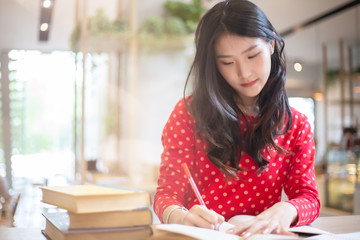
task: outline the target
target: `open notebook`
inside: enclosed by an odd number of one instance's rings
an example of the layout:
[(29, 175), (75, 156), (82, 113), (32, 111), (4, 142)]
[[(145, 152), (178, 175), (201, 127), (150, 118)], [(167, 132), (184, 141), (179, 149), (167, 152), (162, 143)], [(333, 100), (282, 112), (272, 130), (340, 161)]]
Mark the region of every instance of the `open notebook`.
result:
[[(291, 232), (292, 232), (300, 234), (314, 235), (325, 234), (329, 234), (329, 232), (313, 227), (306, 225), (305, 226), (293, 227), (288, 230)], [(239, 215), (232, 217), (228, 222), (224, 222), (220, 227), (219, 230), (223, 232), (225, 232), (232, 227), (237, 224), (252, 218), (255, 216), (245, 215)]]
[[(170, 240), (175, 240), (179, 239), (183, 240), (203, 239), (210, 240), (240, 240), (241, 237), (231, 234), (226, 233), (227, 230), (231, 228), (239, 221), (244, 221), (254, 216), (240, 215), (241, 216), (236, 216), (229, 220), (229, 222), (225, 222), (219, 227), (219, 231), (195, 227), (176, 224), (169, 224), (153, 225), (153, 236), (150, 238), (153, 240), (159, 240), (163, 239)], [(295, 227), (288, 230), (296, 233), (311, 235), (324, 234), (328, 234), (330, 233), (323, 230), (308, 226), (302, 226), (300, 227)], [(299, 237), (290, 236), (274, 234), (256, 234), (247, 239), (252, 240), (280, 239), (299, 239)]]

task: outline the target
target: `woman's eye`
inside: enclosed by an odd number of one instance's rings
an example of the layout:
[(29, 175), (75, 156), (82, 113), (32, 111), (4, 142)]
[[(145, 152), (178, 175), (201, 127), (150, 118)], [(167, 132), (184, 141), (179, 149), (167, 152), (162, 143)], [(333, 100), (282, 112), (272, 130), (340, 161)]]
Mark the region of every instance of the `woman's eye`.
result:
[(233, 64), (233, 62), (223, 62), (223, 65), (229, 65)]
[(256, 57), (256, 56), (261, 52), (257, 53), (254, 55), (248, 57), (248, 59), (252, 59)]

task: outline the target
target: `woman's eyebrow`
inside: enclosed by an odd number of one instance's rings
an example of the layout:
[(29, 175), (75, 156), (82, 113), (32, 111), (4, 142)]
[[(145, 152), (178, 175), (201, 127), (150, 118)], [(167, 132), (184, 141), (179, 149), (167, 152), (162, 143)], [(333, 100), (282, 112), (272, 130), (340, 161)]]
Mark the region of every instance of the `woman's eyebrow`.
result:
[[(241, 52), (241, 54), (243, 54), (252, 50), (258, 46), (259, 45), (255, 44), (253, 45)], [(231, 55), (220, 55), (222, 54), (218, 55), (217, 54), (216, 58), (228, 58), (233, 56)]]
[(243, 54), (250, 51), (258, 46), (259, 45), (255, 44), (251, 46), (247, 49), (242, 52), (242, 54)]

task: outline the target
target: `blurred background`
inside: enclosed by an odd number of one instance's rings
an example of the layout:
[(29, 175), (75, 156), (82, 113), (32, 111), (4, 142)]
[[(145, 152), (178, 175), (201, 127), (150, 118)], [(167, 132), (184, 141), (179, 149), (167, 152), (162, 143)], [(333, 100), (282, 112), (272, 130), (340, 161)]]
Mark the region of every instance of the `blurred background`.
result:
[[(201, 15), (219, 0), (128, 0), (0, 0), (0, 77), (1, 83), (0, 140), (0, 174), (8, 183), (11, 192), (21, 194), (14, 216), (16, 226), (43, 226), (39, 186), (81, 183), (108, 184), (146, 189), (154, 193), (160, 160), (162, 130), (175, 104), (183, 95), (184, 84), (194, 55), (194, 31)], [(285, 41), (285, 49), (287, 64), (287, 89), (291, 105), (308, 116), (315, 136), (317, 150), (316, 163), (317, 182), (321, 196), (323, 215), (337, 215), (360, 214), (359, 118), (360, 110), (360, 0), (253, 0), (266, 14)]]

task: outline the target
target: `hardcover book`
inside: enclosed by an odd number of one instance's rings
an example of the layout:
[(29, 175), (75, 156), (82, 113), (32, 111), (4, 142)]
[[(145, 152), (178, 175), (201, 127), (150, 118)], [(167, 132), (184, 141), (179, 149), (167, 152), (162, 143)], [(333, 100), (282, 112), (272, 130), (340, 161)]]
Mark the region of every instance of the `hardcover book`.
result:
[(63, 217), (69, 219), (69, 228), (96, 228), (111, 227), (134, 226), (148, 225), (152, 224), (152, 213), (149, 207), (131, 210), (115, 211), (106, 212), (84, 213), (60, 212), (50, 214), (57, 214)]
[(140, 240), (147, 239), (151, 236), (152, 232), (150, 225), (140, 226), (119, 227), (107, 228), (99, 228), (83, 229), (79, 228), (75, 229), (69, 229), (69, 219), (56, 215), (45, 213), (43, 214), (46, 220), (45, 229), (42, 231), (44, 236), (45, 236), (49, 239), (55, 240), (101, 240), (105, 239), (110, 240), (127, 239), (131, 239)]
[(42, 187), (42, 202), (62, 208), (74, 213), (88, 213), (112, 211), (117, 211), (128, 210), (146, 207), (151, 205), (150, 193), (147, 191), (112, 187), (108, 186), (92, 185), (72, 185), (68, 186), (64, 186)]

